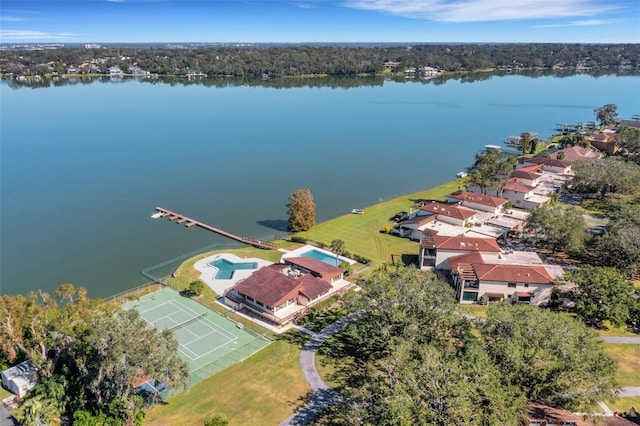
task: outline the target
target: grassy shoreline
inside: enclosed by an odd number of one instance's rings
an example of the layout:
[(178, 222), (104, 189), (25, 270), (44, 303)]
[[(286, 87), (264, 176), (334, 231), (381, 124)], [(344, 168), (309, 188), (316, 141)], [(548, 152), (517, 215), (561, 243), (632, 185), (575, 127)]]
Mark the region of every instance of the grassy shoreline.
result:
[[(191, 388), (188, 392), (171, 398), (164, 404), (156, 406), (147, 411), (145, 424), (160, 426), (187, 424), (202, 424), (205, 419), (218, 415), (230, 421), (231, 425), (278, 424), (302, 406), (310, 389), (305, 380), (299, 365), (300, 349), (308, 337), (294, 329), (280, 336), (267, 333), (275, 342), (243, 362), (232, 366)], [(391, 261), (391, 255), (417, 256), (417, 243), (404, 238), (398, 238), (379, 231), (394, 223), (389, 218), (399, 211), (408, 211), (417, 199), (441, 199), (458, 188), (455, 180), (427, 190), (405, 195), (367, 207), (363, 215), (348, 214), (319, 223), (311, 230), (297, 235), (315, 241), (326, 244), (337, 238), (344, 240), (347, 249), (371, 260), (373, 267)], [(189, 282), (199, 278), (199, 273), (192, 267), (196, 261), (213, 253), (226, 252), (249, 257), (258, 257), (277, 262), (283, 253), (249, 247), (231, 249), (223, 249), (202, 253), (185, 260), (176, 270), (176, 277), (167, 279), (167, 284), (178, 289), (187, 287)], [(200, 302), (217, 310), (224, 309), (215, 303), (217, 295), (206, 286)], [(276, 239), (275, 244), (284, 248), (295, 248), (301, 244)], [(261, 328), (240, 318), (234, 318), (252, 328)]]

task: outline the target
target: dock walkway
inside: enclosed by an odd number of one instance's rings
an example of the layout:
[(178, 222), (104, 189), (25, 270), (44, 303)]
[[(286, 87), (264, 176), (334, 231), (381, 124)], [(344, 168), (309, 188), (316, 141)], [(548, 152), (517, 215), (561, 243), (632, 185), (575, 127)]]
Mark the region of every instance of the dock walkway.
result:
[(239, 236), (196, 220), (181, 214), (170, 211), (161, 207), (156, 207), (155, 210), (160, 213), (162, 213), (161, 217), (168, 217), (170, 221), (178, 221), (174, 223), (184, 224), (188, 228), (195, 226), (198, 226), (202, 228), (226, 237), (258, 248), (271, 250), (275, 250), (279, 249), (275, 245), (255, 239), (247, 237)]

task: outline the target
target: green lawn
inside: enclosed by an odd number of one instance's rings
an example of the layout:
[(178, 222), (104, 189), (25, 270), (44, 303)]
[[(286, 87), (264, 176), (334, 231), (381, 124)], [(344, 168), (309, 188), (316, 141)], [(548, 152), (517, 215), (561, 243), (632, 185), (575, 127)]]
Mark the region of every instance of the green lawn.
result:
[(487, 312), (490, 306), (484, 305), (460, 305), (458, 308), (459, 311), (468, 314), (481, 318), (488, 318)]
[(613, 402), (606, 402), (607, 405), (612, 411), (620, 413), (628, 412), (632, 406), (633, 407), (640, 411), (640, 397), (625, 397), (623, 398), (619, 398)]
[(625, 326), (619, 327), (615, 327), (607, 321), (603, 322), (605, 327), (606, 328), (597, 330), (597, 332), (602, 336), (608, 336), (629, 337), (640, 337), (640, 335), (631, 331)]
[(346, 214), (332, 220), (315, 225), (311, 230), (298, 233), (297, 236), (329, 245), (333, 239), (340, 239), (345, 242), (345, 250), (371, 260), (374, 265), (391, 262), (392, 255), (418, 256), (418, 244), (414, 241), (389, 235), (384, 232), (386, 226), (392, 227), (396, 224), (388, 219), (400, 211), (408, 211), (416, 199), (424, 199), (445, 200), (448, 194), (458, 189), (458, 181), (453, 181), (427, 191), (403, 196), (364, 208), (364, 214), (360, 215), (352, 214)]
[(5, 398), (13, 394), (10, 393), (12, 392), (7, 391), (7, 390), (0, 386), (0, 400)]
[(640, 345), (634, 344), (618, 344), (606, 343), (604, 346), (605, 351), (618, 362), (618, 370), (616, 376), (619, 386), (623, 387), (630, 386), (640, 386)]
[(188, 425), (201, 426), (204, 420), (216, 416), (221, 416), (229, 421), (229, 425), (276, 425), (296, 411), (303, 403), (309, 388), (299, 367), (300, 342), (307, 337), (296, 335), (300, 332), (287, 334), (258, 353), (241, 363), (234, 365), (193, 387), (187, 392), (172, 398), (164, 405), (158, 405), (147, 412), (145, 424), (153, 426)]

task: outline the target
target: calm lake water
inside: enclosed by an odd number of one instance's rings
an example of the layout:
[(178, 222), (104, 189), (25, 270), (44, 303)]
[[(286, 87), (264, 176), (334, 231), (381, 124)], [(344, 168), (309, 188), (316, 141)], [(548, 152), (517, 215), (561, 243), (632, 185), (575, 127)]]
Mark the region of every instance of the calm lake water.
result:
[(640, 76), (613, 76), (529, 77), (510, 75), (470, 83), (457, 80), (435, 83), (389, 82), (352, 88), (306, 87), (282, 89), (248, 86), (208, 87), (204, 85), (158, 84), (128, 80), (117, 83), (70, 84), (45, 88), (20, 88), (0, 82), (1, 210), (0, 294), (15, 294), (37, 289), (49, 291), (66, 282), (88, 288), (90, 297), (104, 297), (148, 281), (140, 270), (206, 246), (228, 243), (224, 238), (195, 227), (190, 229), (149, 216), (157, 205), (238, 234), (264, 239), (282, 231), (287, 219), (285, 205), (290, 194), (298, 188), (310, 188), (317, 204), (317, 220), (323, 221), (387, 199), (422, 190), (454, 179), (457, 172), (465, 169), (485, 144), (501, 144), (508, 136), (536, 130), (542, 138), (552, 135), (556, 123), (594, 120), (593, 109), (608, 103), (616, 103), (621, 118), (640, 113)]

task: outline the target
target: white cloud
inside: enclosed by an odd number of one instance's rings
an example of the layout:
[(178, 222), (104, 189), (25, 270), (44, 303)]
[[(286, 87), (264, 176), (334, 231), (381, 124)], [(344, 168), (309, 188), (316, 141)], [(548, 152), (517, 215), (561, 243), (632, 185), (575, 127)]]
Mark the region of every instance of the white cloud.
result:
[(317, 7), (316, 5), (309, 3), (290, 3), (297, 7), (303, 9), (312, 9)]
[(589, 26), (594, 26), (615, 24), (618, 21), (612, 20), (589, 19), (591, 20), (583, 20), (573, 21), (561, 24), (555, 24), (541, 25), (533, 26), (533, 28), (543, 28), (566, 27)]
[(7, 22), (17, 22), (24, 21), (24, 19), (22, 18), (10, 16), (0, 16), (0, 21)]
[(4, 42), (9, 41), (27, 41), (32, 40), (36, 41), (47, 40), (57, 40), (70, 39), (78, 35), (77, 34), (65, 32), (61, 33), (48, 33), (40, 31), (30, 30), (6, 30), (2, 29), (0, 32), (0, 41)]
[(593, 0), (558, 0), (554, 1), (544, 0), (346, 0), (344, 6), (351, 8), (375, 11), (405, 17), (444, 22), (473, 22), (536, 19), (553, 19), (569, 17), (590, 16), (617, 9), (615, 5), (609, 5)]

